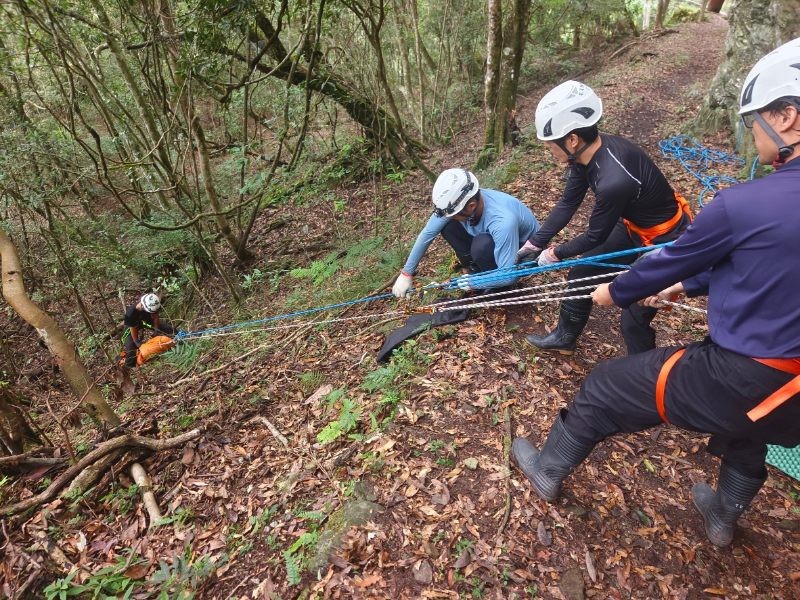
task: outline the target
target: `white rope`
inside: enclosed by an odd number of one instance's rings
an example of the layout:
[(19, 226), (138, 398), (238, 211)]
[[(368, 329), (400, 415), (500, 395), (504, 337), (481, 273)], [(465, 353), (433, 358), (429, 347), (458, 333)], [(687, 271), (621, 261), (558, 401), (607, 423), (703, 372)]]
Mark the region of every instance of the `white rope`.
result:
[[(598, 279), (611, 277), (615, 277), (620, 273), (605, 273), (603, 274), (579, 278), (572, 280), (566, 280), (533, 286), (518, 288), (496, 292), (483, 294), (479, 297), (481, 302), (488, 298), (495, 298), (499, 296), (506, 296), (523, 292), (559, 286), (563, 286)], [(465, 298), (439, 302), (435, 306), (445, 306), (464, 302)], [(575, 289), (586, 289), (586, 287), (580, 288), (570, 288), (570, 290)], [(594, 286), (586, 286), (593, 288)]]
[[(492, 300), (485, 299), (488, 295), (471, 298), (461, 298), (462, 302), (468, 301), (478, 303), (488, 303), (492, 305), (501, 305), (508, 301), (532, 300), (541, 298), (546, 299), (561, 299), (565, 296), (553, 296), (553, 294), (563, 294), (596, 289), (597, 285), (592, 285), (566, 288), (558, 290), (552, 290), (533, 294), (516, 296), (508, 298), (499, 298)], [(475, 306), (475, 304), (458, 305), (462, 308)], [(434, 305), (438, 309), (439, 305), (438, 303)]]
[(700, 313), (706, 315), (708, 310), (684, 304), (671, 301), (661, 300), (660, 304), (667, 306), (677, 307), (688, 311)]
[(389, 311), (389, 312), (349, 317), (336, 318), (319, 321), (305, 321), (289, 324), (249, 329), (225, 331), (187, 338), (180, 341), (182, 343), (203, 339), (233, 335), (239, 335), (251, 333), (290, 329), (310, 325), (324, 325), (333, 323), (371, 319), (393, 315), (399, 315), (394, 319), (397, 319), (408, 314), (406, 311)]
[(431, 305), (432, 312), (436, 312), (474, 308), (486, 308), (540, 303), (556, 301), (569, 300), (591, 299), (591, 295), (578, 295), (576, 296), (554, 296), (539, 298), (531, 298), (523, 300), (510, 299), (481, 302), (460, 306), (445, 306), (440, 308), (439, 305)]
[[(548, 296), (544, 294), (536, 294), (517, 298), (500, 299), (455, 306), (445, 306), (440, 308), (439, 304), (430, 306), (434, 312), (475, 308), (489, 308), (550, 302), (554, 301), (571, 300), (591, 299), (592, 295), (558, 296)], [(688, 305), (670, 301), (660, 301), (660, 304), (702, 314), (707, 314), (706, 310)], [(576, 288), (570, 288), (564, 292), (579, 291), (585, 289), (594, 289), (595, 286), (584, 286)]]

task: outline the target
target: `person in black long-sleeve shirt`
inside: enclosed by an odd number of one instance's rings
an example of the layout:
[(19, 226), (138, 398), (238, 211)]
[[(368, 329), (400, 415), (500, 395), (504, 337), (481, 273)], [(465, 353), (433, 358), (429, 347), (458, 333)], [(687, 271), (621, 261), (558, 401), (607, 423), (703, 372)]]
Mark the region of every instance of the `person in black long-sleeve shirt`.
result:
[[(687, 202), (673, 190), (660, 170), (640, 147), (623, 138), (599, 132), (597, 124), (602, 114), (602, 101), (586, 84), (568, 80), (550, 91), (540, 102), (536, 111), (537, 136), (549, 146), (554, 158), (570, 166), (566, 186), (562, 196), (539, 230), (520, 250), (520, 259), (538, 255), (539, 266), (580, 255), (586, 257), (674, 240), (691, 223), (691, 215)], [(587, 323), (592, 304), (587, 300), (566, 300), (561, 303), (558, 328), (548, 336), (527, 336), (528, 343), (542, 349), (573, 353), (579, 335)], [(629, 355), (655, 348), (655, 333), (650, 324), (657, 309), (636, 305), (622, 312), (621, 327)], [(585, 232), (557, 246), (548, 247), (551, 241), (571, 220), (590, 188), (595, 194), (595, 204)], [(613, 271), (607, 268), (582, 265), (569, 270), (568, 281)], [(636, 253), (615, 259), (615, 263), (628, 264), (637, 259)]]
[(174, 333), (174, 329), (169, 324), (161, 322), (158, 311), (161, 307), (161, 302), (158, 296), (152, 293), (147, 293), (142, 296), (139, 301), (129, 306), (126, 310), (123, 321), (126, 328), (122, 336), (123, 348), (121, 353), (124, 366), (130, 368), (136, 367), (139, 346), (143, 343), (144, 330), (149, 329), (153, 331), (170, 335)]
[(681, 293), (708, 296), (708, 338), (679, 347), (662, 348), (601, 363), (588, 375), (571, 405), (557, 416), (541, 450), (522, 437), (513, 441), (511, 454), (538, 496), (551, 501), (560, 495), (562, 481), (581, 463), (601, 440), (617, 433), (641, 431), (663, 423), (710, 435), (707, 451), (722, 459), (716, 489), (703, 482), (692, 487), (692, 500), (703, 519), (707, 538), (716, 546), (727, 546), (733, 539), (737, 522), (769, 476), (765, 464), (768, 443), (793, 448), (800, 444), (800, 299), (796, 291), (800, 273), (800, 206), (800, 41), (799, 37), (762, 58), (744, 79), (739, 112), (745, 127), (751, 128), (760, 164), (775, 164), (776, 173), (721, 190), (674, 244), (637, 262), (633, 268), (593, 291), (592, 298), (597, 305), (628, 307), (638, 300), (652, 306)]

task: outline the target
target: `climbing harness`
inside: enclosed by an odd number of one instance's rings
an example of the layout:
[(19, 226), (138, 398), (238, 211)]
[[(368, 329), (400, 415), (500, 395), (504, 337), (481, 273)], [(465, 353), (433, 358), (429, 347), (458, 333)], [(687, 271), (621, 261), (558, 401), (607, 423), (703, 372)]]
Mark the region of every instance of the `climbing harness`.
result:
[(677, 192), (674, 193), (677, 205), (677, 211), (675, 215), (668, 220), (655, 226), (644, 228), (638, 226), (628, 219), (622, 219), (630, 236), (635, 233), (641, 240), (643, 246), (652, 246), (655, 239), (672, 231), (681, 221), (685, 214), (692, 223), (693, 217), (688, 201), (681, 195)]
[[(747, 412), (747, 417), (754, 422), (764, 417), (800, 392), (800, 358), (752, 358), (757, 362), (778, 370), (794, 375), (795, 377)], [(686, 348), (681, 348), (672, 354), (662, 366), (659, 372), (656, 385), (656, 405), (658, 413), (664, 423), (669, 424), (666, 414), (665, 398), (667, 382), (670, 374), (675, 365), (685, 353)]]

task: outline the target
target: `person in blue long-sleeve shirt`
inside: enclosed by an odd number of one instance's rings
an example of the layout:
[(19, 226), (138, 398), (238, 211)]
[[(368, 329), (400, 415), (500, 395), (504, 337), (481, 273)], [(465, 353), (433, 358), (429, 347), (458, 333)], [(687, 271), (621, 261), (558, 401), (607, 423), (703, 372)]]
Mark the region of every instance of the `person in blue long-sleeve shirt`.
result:
[(540, 497), (551, 501), (559, 495), (563, 479), (587, 456), (598, 442), (615, 433), (640, 431), (664, 423), (711, 435), (707, 449), (722, 461), (716, 490), (703, 482), (692, 487), (692, 499), (704, 521), (706, 535), (713, 544), (724, 547), (732, 542), (737, 520), (756, 495), (767, 477), (765, 462), (768, 443), (792, 448), (800, 443), (800, 259), (800, 37), (762, 58), (747, 75), (739, 103), (743, 126), (751, 128), (761, 164), (775, 164), (776, 173), (720, 191), (675, 243), (636, 263), (632, 269), (592, 292), (595, 305), (628, 307), (638, 301), (653, 307), (682, 293), (708, 296), (708, 338), (682, 347), (663, 348), (602, 363), (589, 374), (569, 410), (561, 410), (541, 451), (522, 438), (512, 444), (513, 458)]
[[(405, 297), (411, 292), (416, 269), (432, 242), (440, 233), (454, 250), (463, 268), (470, 273), (477, 273), (515, 265), (518, 251), (523, 243), (538, 231), (539, 224), (531, 210), (517, 199), (500, 191), (480, 188), (478, 181), (474, 174), (464, 169), (453, 168), (445, 171), (438, 177), (432, 192), (434, 212), (417, 238), (405, 264), (397, 278), (392, 291), (396, 297)], [(512, 276), (487, 283), (481, 284), (480, 288), (497, 288), (507, 286), (515, 282), (516, 278)], [(466, 288), (478, 287), (471, 284), (468, 276), (461, 280)]]

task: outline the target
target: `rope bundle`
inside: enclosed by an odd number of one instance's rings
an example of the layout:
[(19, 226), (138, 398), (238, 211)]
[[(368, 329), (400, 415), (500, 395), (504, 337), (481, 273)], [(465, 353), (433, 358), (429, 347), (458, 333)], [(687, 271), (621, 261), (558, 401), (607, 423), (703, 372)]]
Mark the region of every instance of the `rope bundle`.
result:
[[(660, 141), (658, 145), (664, 157), (678, 160), (684, 168), (703, 185), (703, 189), (698, 198), (698, 204), (701, 209), (704, 205), (703, 199), (709, 191), (712, 195), (722, 186), (738, 183), (736, 178), (710, 172), (717, 165), (723, 165), (744, 166), (745, 160), (734, 154), (712, 149), (702, 145), (697, 140), (682, 135), (678, 135)], [(754, 162), (751, 174), (752, 179), (756, 163)]]

